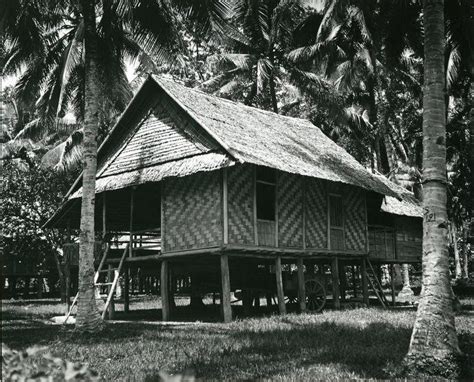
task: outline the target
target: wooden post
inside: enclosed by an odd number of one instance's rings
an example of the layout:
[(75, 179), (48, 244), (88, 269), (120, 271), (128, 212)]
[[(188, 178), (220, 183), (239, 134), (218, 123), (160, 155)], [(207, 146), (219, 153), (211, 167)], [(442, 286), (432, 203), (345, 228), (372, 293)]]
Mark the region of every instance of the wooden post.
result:
[(221, 279), (222, 288), (221, 295), (221, 303), (222, 307), (223, 321), (226, 323), (230, 322), (232, 319), (231, 296), (230, 283), (230, 276), (228, 260), (228, 255), (222, 253), (220, 257)]
[(344, 262), (341, 262), (338, 266), (339, 279), (340, 283), (340, 297), (342, 301), (346, 301), (346, 291), (347, 287), (346, 274)]
[(169, 292), (169, 279), (168, 264), (168, 260), (163, 260), (161, 264), (161, 280), (160, 285), (161, 293), (162, 315), (162, 321), (168, 321), (170, 318)]
[(248, 287), (248, 276), (250, 272), (251, 271), (248, 263), (247, 262), (243, 262), (241, 272), (243, 272), (242, 276), (243, 286), (241, 293), (242, 293), (242, 302), (243, 312), (244, 316), (248, 316), (250, 313), (252, 302), (251, 292), (247, 289)]
[(224, 245), (228, 244), (228, 179), (227, 168), (223, 168), (223, 198), (222, 202), (223, 206), (223, 243)]
[(396, 304), (395, 284), (394, 275), (395, 275), (394, 268), (394, 264), (390, 264), (390, 274), (391, 288), (392, 306), (395, 306)]
[(106, 193), (104, 190), (103, 196), (102, 215), (102, 239), (104, 240), (106, 233), (107, 226), (106, 225)]
[(128, 265), (124, 264), (124, 288), (123, 292), (124, 298), (124, 310), (125, 312), (129, 312), (129, 307), (130, 303), (129, 296), (129, 280), (130, 282), (129, 275), (129, 270)]
[(364, 257), (361, 261), (361, 277), (362, 285), (363, 301), (368, 307), (369, 305), (368, 282), (367, 277), (367, 265), (365, 260)]
[[(43, 278), (40, 276), (38, 276), (37, 281), (37, 298), (40, 299), (43, 297)], [(3, 289), (3, 283), (2, 285), (2, 291)]]
[(340, 306), (340, 282), (339, 277), (338, 262), (338, 258), (334, 257), (332, 260), (331, 270), (332, 278), (333, 299), (334, 303), (334, 308), (339, 310)]
[[(113, 319), (115, 311), (114, 301), (114, 297), (113, 295), (108, 308), (108, 319)], [(112, 282), (114, 278), (115, 274), (113, 270), (112, 271), (113, 266), (112, 264), (108, 264), (108, 270), (107, 274), (108, 282)], [(108, 294), (110, 293), (112, 286), (108, 286)]]
[(66, 257), (64, 265), (65, 281), (65, 286), (66, 306), (66, 313), (67, 315), (71, 307), (71, 299), (70, 301), (71, 293), (71, 287), (70, 289), (71, 283), (71, 279), (70, 272), (71, 274), (70, 267), (70, 261)]
[(27, 277), (24, 278), (24, 286), (23, 297), (24, 299), (28, 299), (29, 295), (30, 286), (31, 280), (31, 278), (27, 276)]
[(277, 290), (278, 302), (279, 310), (280, 314), (286, 314), (286, 307), (284, 299), (284, 295), (283, 286), (282, 276), (281, 257), (277, 257), (275, 261), (275, 270), (276, 282)]
[[(130, 284), (130, 270), (128, 266), (129, 265), (125, 265), (124, 270), (124, 292), (123, 290), (124, 296), (124, 310), (126, 313), (129, 312), (129, 308)], [(129, 232), (129, 257), (131, 258), (133, 254), (133, 223), (134, 201), (134, 189), (132, 187), (130, 197), (130, 209)]]
[(298, 293), (300, 312), (304, 313), (306, 310), (306, 297), (305, 288), (304, 267), (303, 258), (298, 258), (297, 262), (298, 288)]
[(357, 298), (357, 273), (356, 273), (358, 270), (356, 266), (352, 265), (352, 274), (353, 292), (354, 298)]

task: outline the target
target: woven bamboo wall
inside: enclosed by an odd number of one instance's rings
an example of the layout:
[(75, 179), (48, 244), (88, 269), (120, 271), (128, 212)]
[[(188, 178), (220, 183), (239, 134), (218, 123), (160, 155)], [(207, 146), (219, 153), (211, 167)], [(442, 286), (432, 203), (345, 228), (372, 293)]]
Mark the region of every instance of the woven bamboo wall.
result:
[(258, 243), (259, 246), (272, 247), (276, 247), (276, 237), (275, 222), (273, 221), (259, 220), (257, 221)]
[(366, 232), (367, 226), (366, 215), (365, 192), (361, 189), (350, 186), (345, 186), (344, 189), (343, 199), (344, 203), (344, 217), (345, 239), (345, 249), (348, 251), (356, 251), (358, 252), (366, 250), (367, 239)]
[(419, 219), (401, 216), (397, 216), (395, 220), (396, 232), (396, 244), (397, 260), (410, 262), (415, 261), (421, 261), (422, 251), (422, 220)]
[(373, 226), (369, 228), (368, 237), (369, 235), (369, 254), (371, 259), (390, 260), (395, 260), (395, 231), (393, 227)]
[(277, 186), (278, 224), (278, 243), (279, 247), (303, 248), (303, 177), (283, 172), (279, 172), (277, 179)]
[(328, 248), (328, 238), (327, 231), (328, 227), (327, 214), (328, 209), (327, 202), (327, 194), (325, 182), (317, 179), (307, 178), (306, 180), (305, 195), (305, 228), (306, 248), (311, 249), (324, 249)]
[(163, 224), (164, 228), (163, 245), (164, 251), (176, 251), (211, 247), (220, 245), (222, 241), (223, 230), (222, 219), (222, 175), (220, 171), (199, 173), (181, 178), (169, 178), (163, 182)]
[(254, 170), (251, 166), (243, 165), (239, 165), (228, 168), (227, 182), (228, 186), (228, 237), (229, 243), (234, 244), (252, 245), (255, 244), (254, 225), (253, 199), (254, 187)]

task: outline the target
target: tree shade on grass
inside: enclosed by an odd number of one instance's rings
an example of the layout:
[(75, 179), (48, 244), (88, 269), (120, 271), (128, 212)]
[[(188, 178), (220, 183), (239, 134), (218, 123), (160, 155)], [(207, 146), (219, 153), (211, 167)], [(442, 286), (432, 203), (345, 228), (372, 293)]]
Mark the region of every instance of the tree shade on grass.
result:
[[(96, 370), (103, 380), (142, 380), (158, 376), (158, 370), (171, 374), (181, 374), (186, 370), (191, 370), (196, 377), (205, 380), (252, 380), (262, 378), (284, 381), (371, 378), (389, 379), (397, 377), (408, 345), (415, 312), (410, 310), (392, 311), (373, 309), (360, 309), (344, 311), (328, 311), (321, 314), (311, 314), (275, 316), (234, 321), (230, 324), (197, 322), (161, 324), (157, 322), (125, 322), (109, 325), (103, 335), (78, 335), (60, 326), (44, 323), (49, 317), (62, 313), (63, 306), (59, 302), (30, 300), (26, 301), (4, 301), (2, 309), (2, 340), (10, 347), (16, 350), (22, 350), (35, 345), (48, 346), (53, 356), (59, 356), (67, 361), (87, 363), (91, 369)], [(474, 331), (472, 312), (466, 311), (456, 317), (461, 346), (466, 355), (463, 378), (470, 381), (474, 376)], [(158, 315), (159, 298), (154, 296), (145, 301), (132, 299), (131, 310), (151, 308), (150, 320)], [(461, 300), (464, 306), (474, 301)]]
[(447, 234), (448, 225), (446, 204), (447, 200), (446, 185), (446, 120), (444, 55), (445, 47), (444, 20), (444, 0), (424, 0), (424, 10), (425, 46), (423, 110), (423, 201), (424, 205), (423, 238), (423, 267), (422, 294), (406, 360), (410, 374), (425, 374), (443, 377), (456, 377), (458, 373), (456, 358), (461, 355), (456, 334), (453, 309), (453, 295), (450, 282)]

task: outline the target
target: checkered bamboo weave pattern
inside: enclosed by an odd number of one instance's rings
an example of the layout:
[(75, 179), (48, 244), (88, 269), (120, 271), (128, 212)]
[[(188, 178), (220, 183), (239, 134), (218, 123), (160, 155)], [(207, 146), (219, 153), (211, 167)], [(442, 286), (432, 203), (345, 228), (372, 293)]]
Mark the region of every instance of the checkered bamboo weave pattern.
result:
[(303, 248), (303, 177), (283, 172), (280, 172), (278, 176), (277, 187), (278, 221), (278, 243), (280, 247), (286, 247)]
[(241, 165), (228, 168), (228, 173), (227, 177), (228, 185), (228, 232), (229, 242), (233, 244), (255, 244), (253, 217), (253, 189), (254, 185), (253, 168), (249, 166)]
[(306, 248), (314, 248), (323, 249), (328, 247), (327, 236), (327, 197), (325, 185), (322, 181), (316, 179), (308, 178), (306, 181), (305, 197), (306, 209), (305, 225), (306, 229)]
[(345, 189), (345, 194), (343, 199), (344, 203), (345, 217), (345, 249), (352, 251), (361, 251), (365, 250), (366, 244), (366, 234), (365, 230), (366, 226), (366, 217), (364, 196), (364, 191), (354, 187), (347, 186)]
[(166, 251), (202, 248), (219, 245), (221, 241), (222, 233), (221, 175), (218, 171), (202, 173), (180, 178), (170, 178), (165, 182), (164, 199), (164, 247)]

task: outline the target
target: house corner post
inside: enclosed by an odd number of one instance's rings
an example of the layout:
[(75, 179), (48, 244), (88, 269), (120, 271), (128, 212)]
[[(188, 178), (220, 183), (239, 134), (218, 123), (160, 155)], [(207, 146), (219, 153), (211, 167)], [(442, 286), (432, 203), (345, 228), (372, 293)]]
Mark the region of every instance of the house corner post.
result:
[(331, 264), (332, 286), (333, 299), (334, 303), (334, 308), (336, 309), (340, 309), (340, 289), (339, 268), (339, 260), (336, 256), (332, 260)]
[(160, 284), (161, 294), (162, 316), (162, 321), (169, 321), (170, 317), (169, 289), (169, 277), (168, 264), (168, 260), (163, 260), (161, 264), (161, 277)]
[(361, 264), (361, 275), (362, 287), (363, 301), (364, 303), (368, 308), (369, 304), (368, 281), (367, 276), (367, 266), (366, 259), (362, 257)]
[(298, 288), (298, 296), (300, 312), (302, 313), (306, 312), (306, 297), (305, 284), (304, 269), (304, 265), (303, 258), (298, 258), (297, 262)]
[(283, 285), (282, 274), (281, 257), (278, 256), (275, 261), (275, 273), (277, 289), (277, 293), (279, 310), (280, 314), (286, 314), (286, 307), (284, 299), (284, 294)]
[(221, 299), (223, 321), (226, 323), (231, 322), (232, 318), (231, 295), (230, 276), (228, 255), (224, 253), (220, 255), (221, 285), (222, 292)]

